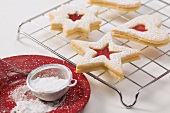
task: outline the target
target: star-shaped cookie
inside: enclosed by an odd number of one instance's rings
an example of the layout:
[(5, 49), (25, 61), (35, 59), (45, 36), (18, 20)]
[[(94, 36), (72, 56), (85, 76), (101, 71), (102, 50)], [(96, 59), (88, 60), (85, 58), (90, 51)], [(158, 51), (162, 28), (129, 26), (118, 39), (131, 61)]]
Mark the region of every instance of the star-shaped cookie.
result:
[(167, 33), (160, 29), (161, 23), (160, 19), (152, 15), (143, 15), (135, 18), (124, 24), (117, 27), (112, 30), (114, 32), (113, 35), (114, 36), (119, 38), (123, 38), (134, 41), (140, 43), (150, 46), (158, 47), (159, 46), (163, 46), (169, 43), (169, 35)]
[(133, 11), (138, 9), (141, 5), (141, 1), (139, 0), (88, 0), (88, 3), (93, 5), (97, 5), (110, 8), (123, 11)]
[(63, 31), (66, 37), (73, 36), (73, 35), (88, 36), (88, 33), (93, 30), (98, 30), (100, 27), (101, 21), (98, 17), (97, 19), (97, 11), (95, 10), (90, 10), (82, 6), (64, 5), (57, 9), (57, 11), (50, 12), (49, 15), (51, 23), (51, 29), (54, 30), (58, 30)]
[(123, 76), (122, 63), (133, 61), (139, 59), (140, 59), (141, 52), (139, 50), (121, 46), (115, 44), (112, 39), (112, 33), (108, 32), (110, 33), (105, 34), (99, 41), (95, 42), (89, 42), (77, 40), (72, 40), (71, 43), (71, 47), (81, 55), (84, 56), (82, 60), (77, 64), (76, 69), (77, 72), (88, 72), (100, 69), (104, 69), (108, 71), (111, 75), (115, 77), (116, 79), (121, 80)]

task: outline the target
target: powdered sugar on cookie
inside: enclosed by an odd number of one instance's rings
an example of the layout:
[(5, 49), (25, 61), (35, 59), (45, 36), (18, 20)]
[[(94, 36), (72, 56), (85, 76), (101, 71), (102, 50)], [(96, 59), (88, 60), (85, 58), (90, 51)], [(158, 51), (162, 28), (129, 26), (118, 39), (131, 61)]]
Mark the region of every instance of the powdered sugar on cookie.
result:
[(139, 0), (88, 0), (88, 3), (91, 4), (102, 6), (115, 9), (117, 10), (128, 11), (133, 11), (138, 9), (141, 5), (141, 1)]
[(75, 33), (79, 32), (79, 35), (83, 34), (88, 35), (88, 33), (92, 30), (98, 29), (100, 28), (101, 20), (95, 15), (97, 15), (97, 11), (93, 10), (90, 10), (84, 7), (69, 5), (63, 5), (54, 12), (50, 12), (49, 14), (51, 22), (51, 28), (54, 29), (62, 29), (64, 34), (67, 36), (72, 35), (78, 35)]
[[(142, 41), (143, 43), (143, 44), (155, 46), (160, 46), (168, 43), (169, 42), (169, 38), (168, 34), (163, 31), (160, 29), (161, 23), (160, 19), (154, 16), (150, 15), (144, 15), (137, 17), (124, 24), (113, 29), (113, 36), (115, 36), (121, 38), (125, 38), (131, 40), (137, 41), (138, 42)], [(145, 29), (144, 31), (140, 31), (140, 29)], [(145, 28), (138, 28), (140, 27), (144, 26), (143, 27)]]
[(95, 2), (103, 1), (107, 2), (114, 3), (121, 5), (129, 5), (136, 6), (134, 5), (140, 3), (140, 0), (92, 0)]
[[(75, 50), (80, 54), (84, 56), (82, 60), (77, 64), (76, 71), (78, 72), (82, 72), (90, 70), (88, 69), (92, 70), (92, 68), (96, 68), (103, 67), (108, 68), (106, 69), (110, 71), (115, 74), (117, 74), (112, 76), (116, 77), (119, 80), (121, 80), (123, 76), (122, 63), (131, 60), (131, 58), (135, 58), (140, 56), (141, 52), (138, 50), (125, 47), (116, 45), (112, 40), (112, 35), (111, 33), (107, 33), (106, 35), (101, 38), (98, 42), (89, 42), (77, 40), (72, 40), (71, 43), (71, 47)], [(101, 50), (106, 47), (108, 47), (109, 52), (110, 56), (109, 54), (110, 59), (108, 59), (105, 55), (101, 55), (97, 56), (96, 57), (97, 51), (94, 50)]]

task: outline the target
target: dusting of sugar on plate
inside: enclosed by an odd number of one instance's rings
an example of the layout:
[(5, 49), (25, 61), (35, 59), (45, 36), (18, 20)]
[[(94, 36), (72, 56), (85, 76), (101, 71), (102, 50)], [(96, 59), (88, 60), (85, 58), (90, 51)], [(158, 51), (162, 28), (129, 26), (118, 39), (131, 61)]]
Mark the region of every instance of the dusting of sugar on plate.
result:
[(29, 88), (25, 85), (24, 85), (22, 86), (21, 86), (17, 88), (13, 91), (11, 95), (13, 99), (16, 103), (16, 105), (11, 111), (11, 113), (41, 113), (48, 112), (52, 110), (56, 109), (56, 106), (53, 104), (46, 102), (44, 102), (40, 100), (39, 99), (34, 97), (34, 95), (30, 92)]

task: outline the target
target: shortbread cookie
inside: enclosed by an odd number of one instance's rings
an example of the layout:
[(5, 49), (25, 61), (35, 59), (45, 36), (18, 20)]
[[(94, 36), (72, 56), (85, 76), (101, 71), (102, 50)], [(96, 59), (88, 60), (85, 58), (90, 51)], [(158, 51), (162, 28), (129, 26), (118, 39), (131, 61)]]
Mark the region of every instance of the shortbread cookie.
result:
[(110, 8), (122, 11), (133, 11), (138, 9), (141, 5), (141, 1), (139, 0), (88, 0), (89, 5), (90, 4), (97, 5)]
[(97, 19), (97, 11), (86, 9), (85, 7), (79, 6), (67, 5), (63, 5), (55, 11), (49, 13), (49, 15), (51, 23), (51, 29), (54, 30), (58, 30), (63, 31), (66, 37), (73, 36), (73, 35), (88, 36), (88, 33), (93, 30), (98, 30), (100, 27), (101, 21), (98, 17)]
[(150, 46), (158, 47), (159, 46), (163, 46), (169, 43), (169, 35), (160, 29), (161, 23), (161, 21), (156, 17), (152, 15), (144, 15), (137, 17), (124, 24), (113, 29), (113, 36), (120, 38), (122, 38), (130, 40), (144, 44)]
[(112, 34), (109, 32), (98, 41), (96, 42), (89, 42), (77, 40), (72, 40), (71, 43), (71, 47), (81, 55), (84, 56), (82, 60), (77, 64), (76, 68), (76, 72), (87, 72), (94, 71), (99, 69), (103, 69), (107, 70), (110, 74), (116, 78), (116, 79), (121, 80), (123, 76), (122, 63), (129, 62), (135, 60), (140, 59), (141, 52), (139, 50), (121, 46), (115, 44), (112, 40)]

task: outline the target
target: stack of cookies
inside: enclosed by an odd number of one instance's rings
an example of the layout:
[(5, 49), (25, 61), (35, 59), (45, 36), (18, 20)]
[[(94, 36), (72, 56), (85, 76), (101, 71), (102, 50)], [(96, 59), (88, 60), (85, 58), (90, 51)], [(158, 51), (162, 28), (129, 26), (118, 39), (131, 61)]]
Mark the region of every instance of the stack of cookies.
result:
[(58, 8), (58, 10), (54, 12), (50, 12), (49, 15), (51, 23), (51, 29), (53, 30), (57, 30), (62, 31), (65, 35), (67, 37), (77, 35), (81, 36), (85, 36), (87, 37), (90, 31), (94, 30), (98, 30), (100, 27), (101, 21), (98, 17), (97, 19), (97, 14), (98, 14), (96, 10), (88, 10), (87, 8), (83, 7), (78, 7), (71, 5), (65, 5)]
[(138, 17), (137, 17), (122, 25), (117, 27), (112, 30), (113, 34), (113, 36), (120, 38), (128, 39), (129, 40), (144, 44), (150, 46), (156, 47), (161, 46), (163, 46), (169, 43), (169, 35), (165, 32), (160, 29), (161, 23), (160, 19), (154, 16), (150, 15), (143, 15)]
[(86, 72), (95, 71), (99, 69), (104, 69), (108, 71), (112, 76), (119, 80), (121, 80), (123, 77), (122, 63), (130, 62), (135, 60), (140, 59), (141, 52), (139, 50), (121, 46), (115, 44), (112, 40), (113, 39), (112, 34), (110, 31), (109, 33), (105, 34), (99, 41), (95, 42), (89, 42), (77, 40), (72, 40), (71, 43), (71, 47), (81, 55), (84, 56), (82, 60), (77, 64), (76, 71), (79, 72)]

